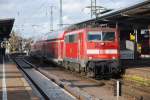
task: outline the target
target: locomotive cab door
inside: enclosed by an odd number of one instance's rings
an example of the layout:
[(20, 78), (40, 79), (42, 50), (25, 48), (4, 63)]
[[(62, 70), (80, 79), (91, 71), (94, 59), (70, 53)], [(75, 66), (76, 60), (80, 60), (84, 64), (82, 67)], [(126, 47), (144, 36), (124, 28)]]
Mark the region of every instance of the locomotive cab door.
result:
[(84, 56), (84, 46), (83, 37), (83, 33), (81, 31), (78, 35), (78, 59), (80, 60), (84, 58), (83, 54)]
[(65, 38), (65, 58), (69, 59), (70, 60), (74, 61), (78, 59), (78, 35), (76, 34), (68, 34), (70, 35), (66, 35)]

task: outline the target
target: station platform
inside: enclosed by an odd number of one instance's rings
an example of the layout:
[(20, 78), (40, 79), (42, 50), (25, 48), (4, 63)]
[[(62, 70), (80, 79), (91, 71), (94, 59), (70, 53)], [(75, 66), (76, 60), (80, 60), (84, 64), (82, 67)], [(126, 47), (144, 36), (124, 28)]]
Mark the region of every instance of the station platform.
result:
[(23, 75), (19, 70), (14, 62), (7, 58), (2, 58), (4, 57), (0, 56), (0, 98), (1, 98), (0, 100), (39, 100), (41, 99), (34, 94), (32, 89), (28, 83), (25, 79)]

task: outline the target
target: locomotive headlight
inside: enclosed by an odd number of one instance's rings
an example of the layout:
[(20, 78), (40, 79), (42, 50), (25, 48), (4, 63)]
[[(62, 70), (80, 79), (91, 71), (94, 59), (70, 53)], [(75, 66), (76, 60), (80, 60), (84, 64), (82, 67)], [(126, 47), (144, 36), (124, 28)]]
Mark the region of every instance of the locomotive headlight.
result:
[(113, 56), (112, 59), (116, 59), (117, 58)]
[(106, 44), (103, 42), (99, 44), (103, 45), (101, 46), (104, 46)]
[(92, 57), (88, 57), (90, 61), (92, 58)]

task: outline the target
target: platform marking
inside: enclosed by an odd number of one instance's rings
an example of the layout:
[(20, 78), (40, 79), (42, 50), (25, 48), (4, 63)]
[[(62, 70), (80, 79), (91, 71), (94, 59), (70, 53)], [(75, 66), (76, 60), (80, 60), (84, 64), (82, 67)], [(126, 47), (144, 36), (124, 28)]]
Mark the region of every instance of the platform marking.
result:
[(5, 65), (4, 56), (3, 58), (3, 76), (2, 85), (3, 95), (2, 100), (7, 100), (7, 93), (6, 84), (6, 80), (5, 77), (6, 79), (5, 72)]

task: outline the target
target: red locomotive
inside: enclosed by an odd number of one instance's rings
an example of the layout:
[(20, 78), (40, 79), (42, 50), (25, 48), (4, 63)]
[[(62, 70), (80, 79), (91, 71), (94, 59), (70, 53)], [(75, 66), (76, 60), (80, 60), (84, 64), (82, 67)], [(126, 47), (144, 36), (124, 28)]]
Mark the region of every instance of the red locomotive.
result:
[(65, 67), (65, 68), (79, 72), (86, 72), (88, 76), (94, 77), (98, 75), (104, 76), (104, 75), (108, 74), (110, 75), (119, 73), (121, 70), (119, 62), (119, 56), (120, 58), (119, 51), (119, 47), (118, 32), (116, 28), (85, 28), (83, 29), (76, 30), (70, 31), (63, 31), (48, 33), (45, 38), (42, 39), (36, 42), (32, 45), (31, 53), (34, 57), (35, 56), (41, 57), (45, 59), (50, 60)]

